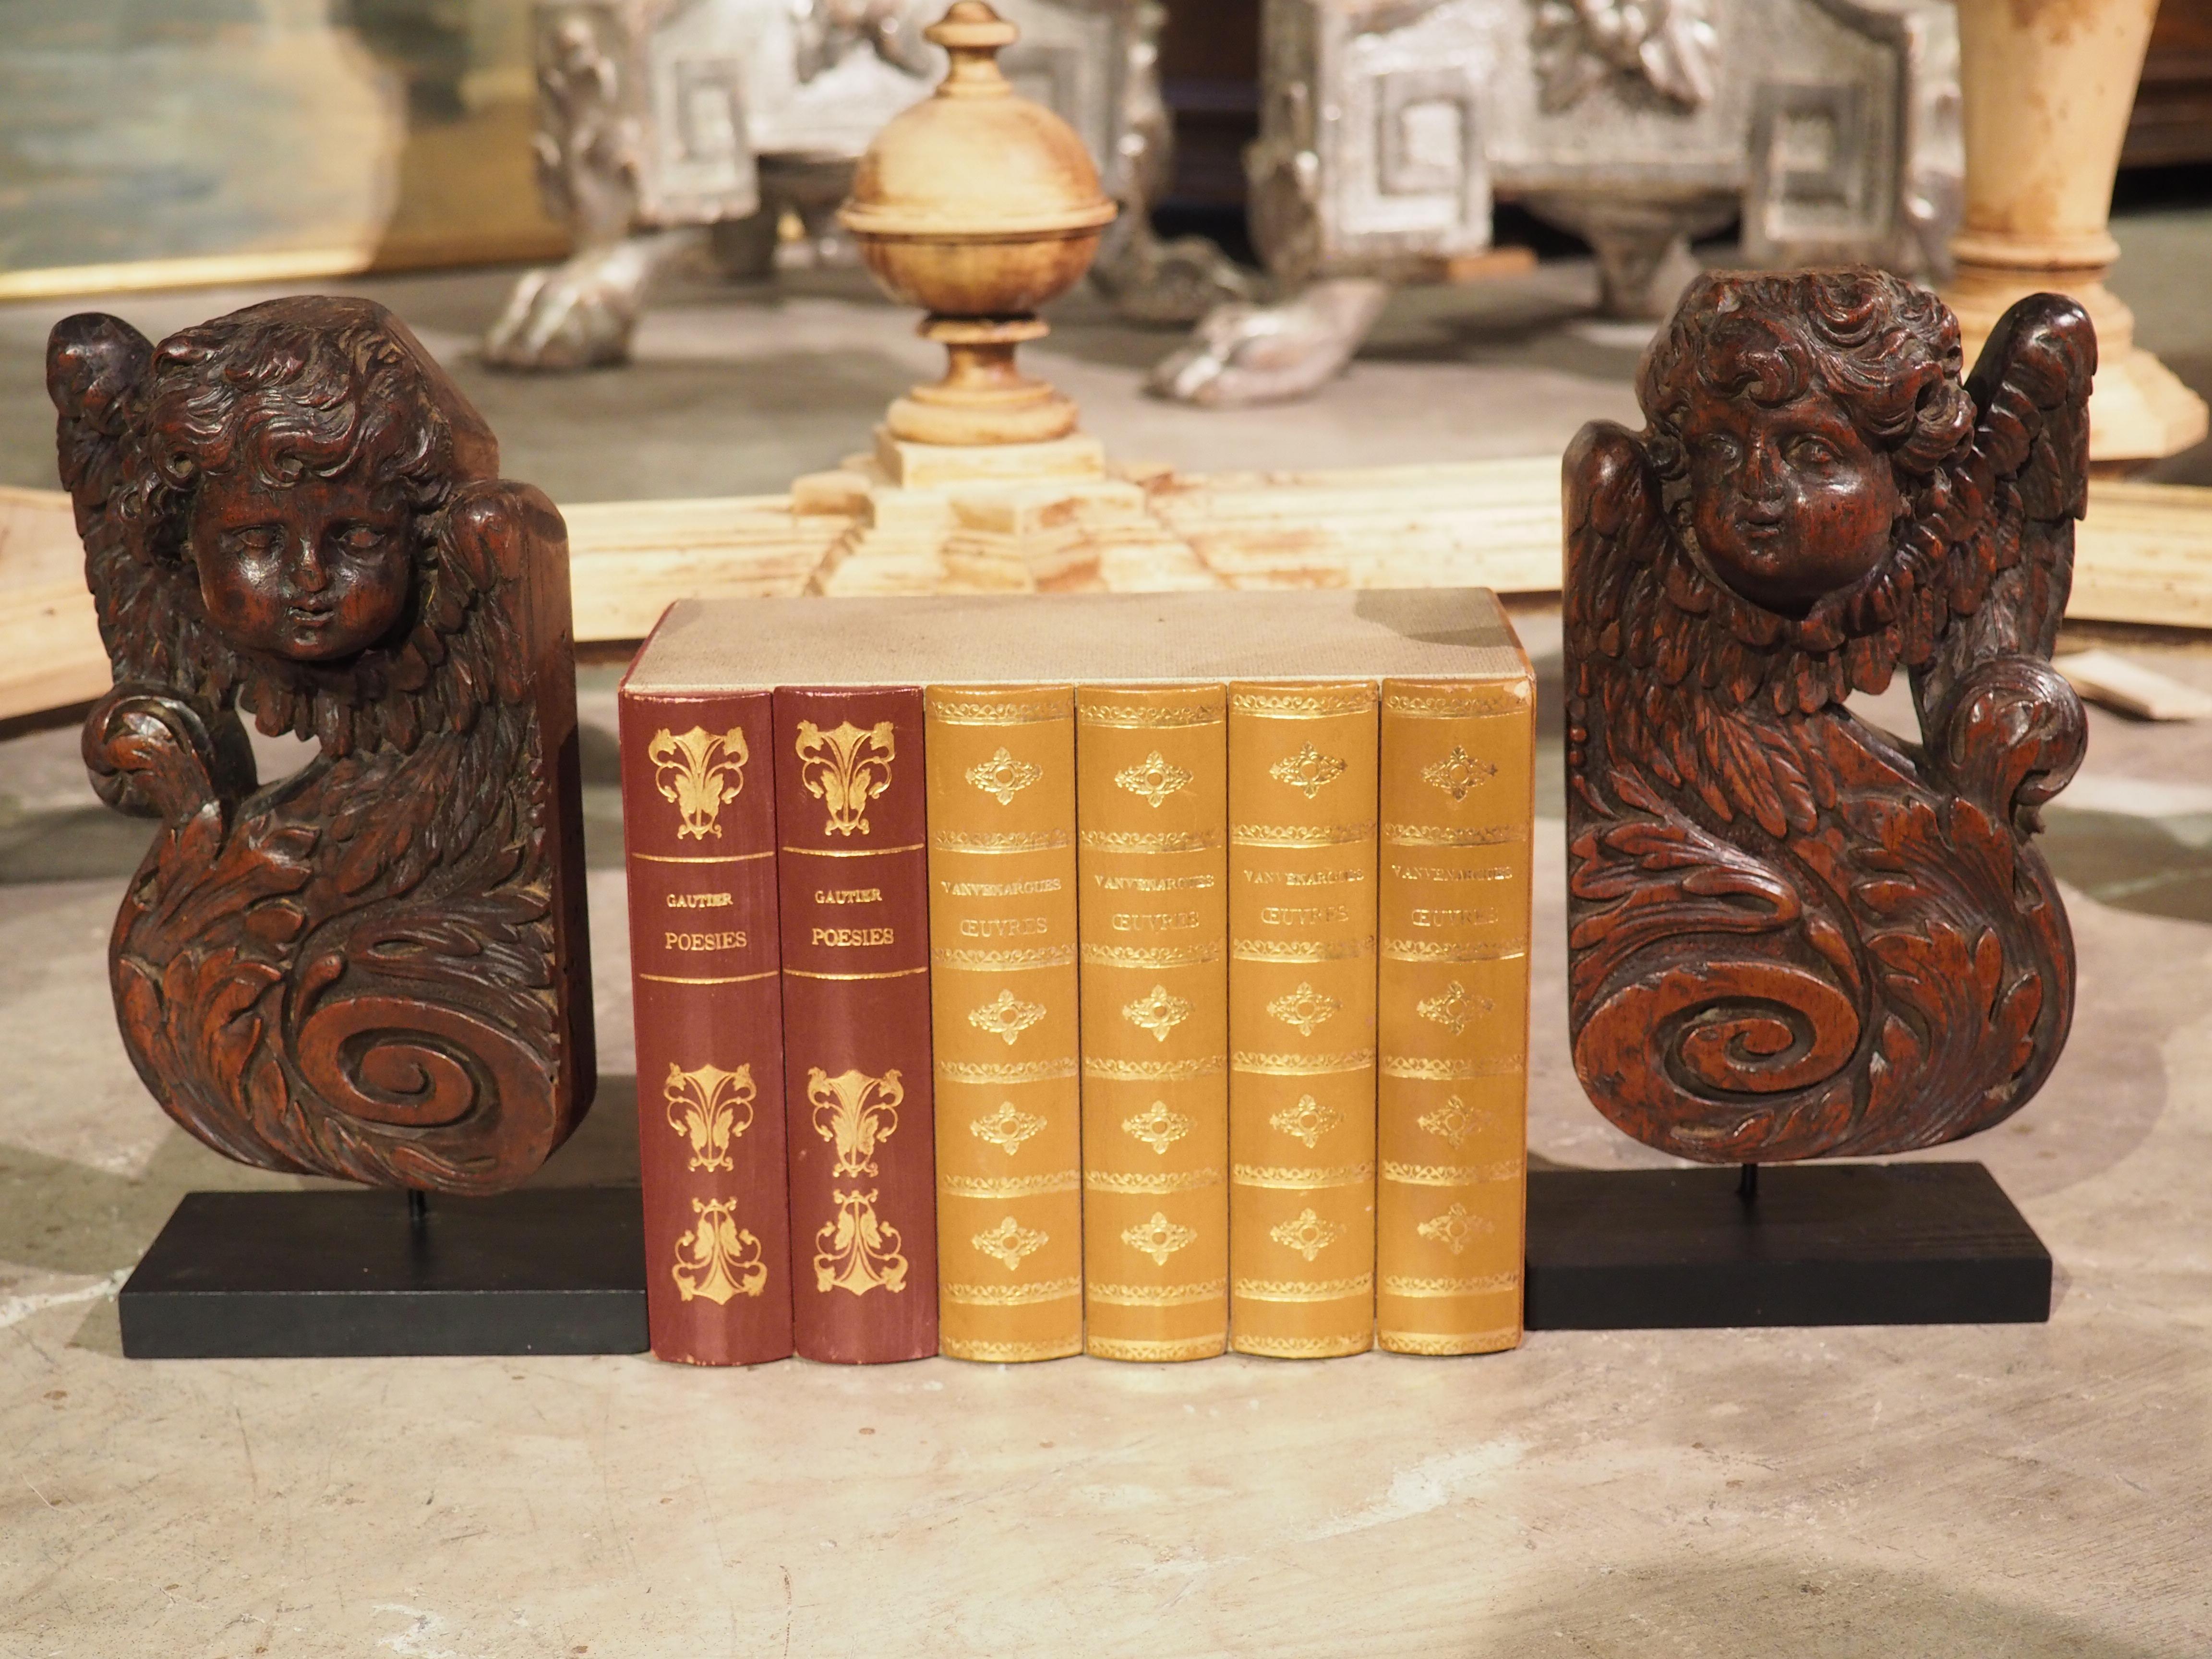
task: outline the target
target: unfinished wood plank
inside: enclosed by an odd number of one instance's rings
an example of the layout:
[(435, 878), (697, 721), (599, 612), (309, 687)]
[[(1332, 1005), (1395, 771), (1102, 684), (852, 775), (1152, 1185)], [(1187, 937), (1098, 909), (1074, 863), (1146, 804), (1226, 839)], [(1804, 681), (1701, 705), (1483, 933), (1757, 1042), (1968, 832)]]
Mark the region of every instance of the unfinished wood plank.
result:
[[(1095, 569), (1097, 584), (1115, 592), (1197, 586), (1487, 586), (1506, 594), (1556, 592), (1561, 579), (1559, 458), (1544, 456), (1462, 464), (1306, 472), (1145, 473), (1143, 507), (1080, 525), (1067, 558)], [(987, 534), (970, 526), (950, 565), (918, 540), (842, 513), (795, 510), (793, 497), (783, 495), (568, 506), (577, 639), (597, 641), (640, 638), (677, 598), (962, 586), (977, 579), (976, 562), (995, 566)], [(0, 719), (70, 704), (105, 690), (108, 668), (82, 580), (82, 556), (67, 497), (60, 492), (0, 489), (0, 595), (14, 595), (0, 610)], [(2212, 629), (2212, 489), (2092, 481), (2089, 516), (2080, 528), (2071, 617)], [(878, 575), (866, 568), (872, 545), (886, 564)]]
[(71, 502), (64, 492), (0, 486), (0, 587), (35, 586), (71, 581), (82, 585), (84, 553), (76, 533)]
[(2135, 659), (2110, 650), (2100, 648), (2057, 657), (2051, 665), (2083, 699), (2141, 719), (2159, 721), (2190, 721), (2212, 717), (2212, 694), (2176, 680)]
[(2212, 489), (2092, 480), (2089, 488), (2089, 514), (2077, 533), (2075, 585), (2068, 611), (2070, 617), (2197, 628), (2212, 627)]
[(1153, 489), (1153, 511), (1231, 586), (1486, 586), (1504, 593), (1557, 590), (1560, 567), (1559, 463), (1553, 456), (1449, 465), (1322, 471), (1214, 474), (1173, 479)]
[(794, 514), (789, 495), (582, 504), (561, 509), (568, 527), (575, 638), (595, 642), (642, 638), (670, 603), (685, 598), (799, 595), (852, 520), (831, 514)]
[(57, 584), (0, 586), (0, 720), (78, 704), (105, 694), (112, 684), (110, 665), (100, 638), (93, 599), (81, 580)]

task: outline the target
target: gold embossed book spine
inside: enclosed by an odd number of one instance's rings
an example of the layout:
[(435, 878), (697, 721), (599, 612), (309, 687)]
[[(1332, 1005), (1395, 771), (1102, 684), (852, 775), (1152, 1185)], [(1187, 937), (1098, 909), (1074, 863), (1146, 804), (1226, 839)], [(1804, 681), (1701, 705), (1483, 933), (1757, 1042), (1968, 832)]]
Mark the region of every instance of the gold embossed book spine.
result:
[(1231, 1346), (1239, 1352), (1279, 1358), (1328, 1358), (1371, 1348), (1375, 1321), (1376, 839), (1379, 769), (1376, 692), (1373, 683), (1231, 684), (1229, 717)]
[(1069, 686), (931, 687), (926, 691), (933, 1027), (936, 1086), (940, 1352), (975, 1361), (1027, 1362), (1079, 1354), (1083, 1346), (1074, 690)]
[(784, 688), (775, 691), (774, 714), (796, 1352), (807, 1358), (840, 1363), (877, 1363), (922, 1358), (938, 1352), (934, 1141), (930, 1029), (923, 700), (920, 687)]
[(1386, 679), (1382, 693), (1378, 995), (1378, 1329), (1383, 1348), (1415, 1354), (1464, 1354), (1510, 1349), (1521, 1341), (1526, 1183), (1526, 1087), (1534, 691), (1523, 659), (1519, 677), (1490, 681)]
[(1165, 686), (1079, 688), (1077, 737), (1086, 1352), (1107, 1358), (1152, 1362), (1199, 1359), (1223, 1353), (1228, 1337), (1227, 690), (1218, 683)]
[(705, 696), (639, 696), (626, 684), (619, 697), (620, 745), (638, 1079), (638, 1121), (650, 1346), (658, 1358), (700, 1364), (751, 1364), (787, 1357), (793, 1350), (785, 1145), (784, 1077), (769, 696), (766, 690)]

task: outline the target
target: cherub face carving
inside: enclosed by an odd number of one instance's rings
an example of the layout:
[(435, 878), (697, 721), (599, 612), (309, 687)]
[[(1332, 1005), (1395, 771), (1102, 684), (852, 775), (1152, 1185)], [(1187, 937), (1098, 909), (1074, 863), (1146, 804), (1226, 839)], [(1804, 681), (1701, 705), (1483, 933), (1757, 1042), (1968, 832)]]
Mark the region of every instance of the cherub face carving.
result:
[(335, 478), (310, 475), (276, 489), (246, 471), (207, 474), (195, 490), (188, 526), (189, 543), (209, 618), (234, 643), (302, 661), (328, 661), (356, 654), (386, 636), (401, 618), (412, 580), (410, 514), (402, 489), (373, 483), (374, 469), (356, 464)]
[(1716, 574), (1747, 599), (1779, 613), (1802, 617), (1825, 594), (1847, 586), (1878, 566), (1890, 549), (1893, 523), (1905, 509), (1887, 458), (1869, 447), (1837, 402), (1820, 391), (1808, 390), (1781, 404), (1765, 404), (1747, 396), (1707, 398), (1693, 406), (1680, 431), (1689, 472), (1691, 518), (1698, 544)]

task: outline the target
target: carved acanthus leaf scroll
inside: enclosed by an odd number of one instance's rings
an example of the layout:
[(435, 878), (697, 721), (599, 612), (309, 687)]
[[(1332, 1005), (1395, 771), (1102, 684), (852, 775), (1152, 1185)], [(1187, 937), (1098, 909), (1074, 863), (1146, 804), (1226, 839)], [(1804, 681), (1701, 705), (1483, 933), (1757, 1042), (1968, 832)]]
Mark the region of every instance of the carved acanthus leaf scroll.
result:
[[(2094, 333), (2076, 305), (2046, 295), (2014, 306), (1962, 385), (1956, 322), (1934, 297), (1877, 271), (1707, 277), (1692, 288), (1642, 371), (1645, 432), (1589, 426), (1569, 451), (1566, 594), (1571, 1021), (1577, 1070), (1594, 1102), (1621, 1127), (1662, 1150), (1703, 1161), (1767, 1161), (1904, 1151), (1974, 1133), (2024, 1105), (2050, 1074), (2071, 1022), (2074, 955), (2057, 884), (2033, 843), (2041, 807), (2073, 775), (2087, 737), (2079, 701), (2048, 664), (2071, 579), (2073, 521), (2083, 507)], [(1924, 741), (1898, 739), (1845, 712), (1849, 693), (1881, 691), (1899, 666), (1910, 675)]]
[[(156, 1099), (189, 1132), (233, 1159), (275, 1170), (455, 1193), (495, 1193), (528, 1176), (580, 1121), (595, 1081), (580, 896), (581, 871), (562, 520), (542, 493), (498, 479), (496, 441), (449, 379), (395, 317), (368, 301), (307, 296), (268, 301), (152, 343), (116, 318), (82, 313), (56, 326), (47, 351), (63, 480), (75, 496), (91, 587), (116, 684), (86, 719), (82, 749), (95, 788), (109, 805), (162, 821), (112, 934), (111, 977), (125, 1048)], [(259, 788), (240, 716), (314, 742), (317, 755), (294, 776)]]

